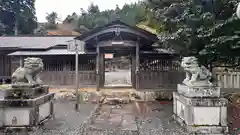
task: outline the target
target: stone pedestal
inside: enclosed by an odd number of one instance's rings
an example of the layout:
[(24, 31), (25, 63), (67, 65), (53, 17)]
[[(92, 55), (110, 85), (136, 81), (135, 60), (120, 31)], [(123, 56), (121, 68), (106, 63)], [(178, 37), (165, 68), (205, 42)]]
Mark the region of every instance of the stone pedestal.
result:
[(220, 89), (216, 87), (200, 87), (190, 87), (192, 88), (182, 85), (178, 85), (178, 92), (174, 92), (173, 94), (174, 106), (173, 110), (174, 112), (174, 116), (173, 114), (174, 119), (188, 130), (189, 134), (203, 134), (210, 135), (208, 134), (215, 135), (223, 135), (228, 134), (227, 117), (227, 105), (228, 101), (224, 98), (220, 98)]
[(22, 85), (13, 85), (10, 87), (3, 90), (1, 94), (2, 98), (0, 100), (0, 128), (18, 128), (27, 127), (31, 128), (36, 126), (38, 125), (49, 118), (53, 115), (53, 104), (52, 102), (54, 97), (54, 93), (49, 93), (49, 88), (48, 86), (40, 85), (35, 85), (27, 84)]
[(4, 99), (0, 100), (0, 126), (1, 128), (12, 127), (16, 128), (25, 127), (32, 127), (36, 126), (48, 118), (50, 118), (53, 114), (53, 105), (52, 100), (54, 96), (54, 93), (49, 93), (33, 99)]

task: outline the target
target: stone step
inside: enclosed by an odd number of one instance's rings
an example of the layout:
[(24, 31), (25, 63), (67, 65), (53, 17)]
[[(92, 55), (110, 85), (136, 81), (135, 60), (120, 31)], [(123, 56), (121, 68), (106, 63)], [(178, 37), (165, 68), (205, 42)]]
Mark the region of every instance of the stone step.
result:
[[(109, 104), (116, 103), (126, 103), (134, 101), (153, 101), (165, 99), (171, 100), (172, 98), (172, 91), (160, 91), (162, 90), (156, 91), (138, 91), (134, 89), (128, 88), (109, 88), (105, 89), (101, 89), (98, 91), (79, 91), (81, 98), (80, 98), (83, 102), (102, 103), (111, 103)], [(75, 92), (73, 91), (68, 92), (64, 91), (56, 94), (56, 97), (61, 99), (63, 97), (69, 98), (76, 99)]]
[(131, 101), (135, 101), (129, 97), (123, 97), (117, 98), (119, 97), (114, 97), (112, 98), (104, 98), (102, 102), (104, 104), (112, 105), (123, 104), (127, 104), (133, 102)]
[(119, 104), (127, 104), (133, 101), (134, 101), (134, 97), (133, 99), (132, 94), (133, 93), (137, 90), (129, 88), (107, 88), (105, 89), (101, 89), (100, 91), (103, 105), (104, 104), (114, 105)]

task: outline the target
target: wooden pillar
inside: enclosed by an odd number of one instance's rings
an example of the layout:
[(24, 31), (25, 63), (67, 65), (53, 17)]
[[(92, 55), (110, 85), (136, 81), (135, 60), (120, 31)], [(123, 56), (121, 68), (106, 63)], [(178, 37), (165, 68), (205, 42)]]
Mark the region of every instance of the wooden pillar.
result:
[(99, 72), (100, 68), (100, 56), (101, 58), (100, 53), (100, 49), (99, 45), (97, 45), (96, 52), (97, 52), (96, 65), (96, 79), (97, 83), (96, 81), (97, 85), (97, 91), (101, 90), (100, 89), (100, 81), (101, 83), (100, 70)]
[(137, 89), (136, 88), (136, 73), (135, 75), (136, 67), (136, 57), (135, 53), (132, 53), (131, 66), (131, 80), (133, 88)]
[(5, 69), (5, 65), (4, 60), (5, 56), (3, 55), (0, 56), (0, 62), (2, 63), (0, 63), (2, 67), (1, 66), (0, 72), (0, 76), (4, 76)]
[(100, 88), (103, 88), (104, 87), (105, 79), (105, 67), (104, 54), (104, 50), (102, 49), (100, 49), (100, 62), (99, 60), (100, 64)]
[(137, 44), (136, 47), (136, 68), (135, 72), (136, 78), (136, 90), (140, 89), (139, 88), (139, 59), (140, 61), (139, 56), (139, 44)]
[[(68, 59), (66, 57), (62, 57), (63, 63), (62, 62), (63, 66), (63, 71), (61, 71), (65, 74), (66, 74), (68, 70), (67, 61)], [(68, 81), (69, 83), (68, 79), (66, 75), (61, 76), (63, 77), (63, 85), (69, 85), (69, 84)]]

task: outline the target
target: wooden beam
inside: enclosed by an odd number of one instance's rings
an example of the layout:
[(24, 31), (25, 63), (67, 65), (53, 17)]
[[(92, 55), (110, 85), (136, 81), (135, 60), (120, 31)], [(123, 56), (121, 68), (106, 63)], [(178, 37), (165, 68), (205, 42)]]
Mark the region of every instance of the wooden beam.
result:
[[(127, 40), (122, 40), (120, 41), (102, 41), (100, 42), (95, 46), (99, 45), (97, 46), (104, 47), (135, 47), (136, 46), (136, 42)], [(119, 44), (116, 43), (120, 42), (119, 43)], [(117, 44), (112, 44), (115, 43)]]

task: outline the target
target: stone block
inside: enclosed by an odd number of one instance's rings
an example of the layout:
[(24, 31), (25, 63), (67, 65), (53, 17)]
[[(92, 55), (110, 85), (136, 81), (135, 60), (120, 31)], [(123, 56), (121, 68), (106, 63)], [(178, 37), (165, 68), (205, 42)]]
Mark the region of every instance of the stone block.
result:
[(173, 107), (174, 115), (174, 119), (180, 123), (183, 126), (191, 133), (200, 134), (224, 134), (228, 133), (227, 118), (227, 105), (228, 101), (224, 98), (198, 97), (200, 98), (186, 97), (185, 95), (175, 92), (173, 94), (174, 109)]
[(33, 88), (41, 86), (39, 85), (41, 84), (37, 84), (23, 83), (14, 83), (16, 84), (12, 84), (12, 88)]
[(54, 93), (48, 93), (50, 94), (43, 95), (39, 97), (32, 99), (0, 99), (0, 127), (4, 128), (7, 127), (32, 127), (36, 126), (48, 118), (50, 118), (53, 114), (53, 105), (52, 100), (54, 96)]
[(208, 87), (189, 87), (185, 85), (181, 84), (178, 84), (177, 88), (177, 92), (182, 94), (186, 96), (187, 97), (220, 97), (220, 87), (214, 87), (216, 86)]

